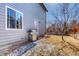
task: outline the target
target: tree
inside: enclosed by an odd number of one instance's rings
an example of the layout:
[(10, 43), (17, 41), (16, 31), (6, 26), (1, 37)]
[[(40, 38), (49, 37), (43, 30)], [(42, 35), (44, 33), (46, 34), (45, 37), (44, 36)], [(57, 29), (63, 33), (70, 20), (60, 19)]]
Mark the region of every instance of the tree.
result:
[(73, 19), (71, 22), (70, 26), (71, 30), (74, 35), (74, 38), (76, 38), (75, 34), (78, 32), (79, 32), (79, 23), (77, 22), (78, 21)]
[[(79, 4), (71, 4), (66, 3), (62, 4), (57, 4), (59, 5), (59, 9), (55, 10), (57, 11), (52, 13), (53, 16), (56, 20), (55, 24), (57, 27), (56, 26), (57, 31), (60, 31), (61, 29), (62, 39), (63, 40), (64, 40), (63, 37), (63, 35), (67, 35), (68, 33), (69, 28), (69, 24), (70, 20), (78, 18), (76, 17), (79, 16), (79, 7), (78, 9)], [(59, 10), (59, 11), (58, 12), (58, 10)], [(58, 28), (60, 29), (57, 29)]]

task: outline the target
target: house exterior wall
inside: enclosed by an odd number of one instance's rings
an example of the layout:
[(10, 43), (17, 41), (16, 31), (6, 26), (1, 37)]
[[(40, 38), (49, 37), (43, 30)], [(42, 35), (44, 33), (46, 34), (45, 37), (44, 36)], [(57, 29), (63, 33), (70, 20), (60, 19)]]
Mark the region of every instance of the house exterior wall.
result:
[[(39, 31), (39, 35), (40, 35), (44, 34), (46, 25), (46, 11), (44, 10), (43, 9), (39, 4), (31, 3), (33, 4), (27, 3), (28, 4), (20, 3), (22, 4), (18, 3), (19, 4), (15, 3), (8, 3), (10, 4), (6, 3), (0, 3), (0, 45), (4, 45), (9, 43), (21, 40), (28, 40), (24, 38), (27, 38), (27, 33), (26, 33), (28, 29), (33, 29), (34, 27), (34, 20), (37, 19), (40, 21), (39, 28), (38, 33)], [(6, 16), (5, 12), (6, 14), (5, 10), (5, 6), (8, 6), (22, 12), (23, 14), (23, 30), (6, 30), (5, 25), (6, 25), (5, 21), (6, 23)]]

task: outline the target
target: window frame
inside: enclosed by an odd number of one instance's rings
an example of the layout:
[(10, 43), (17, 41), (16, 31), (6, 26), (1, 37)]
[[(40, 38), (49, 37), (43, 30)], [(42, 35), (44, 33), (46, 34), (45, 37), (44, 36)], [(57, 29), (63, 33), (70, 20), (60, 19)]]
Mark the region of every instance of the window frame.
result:
[[(24, 26), (23, 28), (23, 16), (24, 14), (16, 9), (8, 6), (5, 6), (5, 19), (6, 17), (5, 26), (6, 30), (23, 30)], [(13, 10), (21, 14), (22, 16), (22, 28), (21, 29), (19, 28), (8, 28), (7, 25), (8, 25), (7, 22), (7, 10), (8, 8)]]

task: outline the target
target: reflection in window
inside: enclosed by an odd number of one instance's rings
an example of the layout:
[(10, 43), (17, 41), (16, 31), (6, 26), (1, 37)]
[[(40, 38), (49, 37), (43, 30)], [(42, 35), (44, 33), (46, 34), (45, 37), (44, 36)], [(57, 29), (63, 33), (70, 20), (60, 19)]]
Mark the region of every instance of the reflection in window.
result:
[(22, 17), (20, 13), (16, 13), (16, 16), (17, 28), (20, 29), (22, 28)]

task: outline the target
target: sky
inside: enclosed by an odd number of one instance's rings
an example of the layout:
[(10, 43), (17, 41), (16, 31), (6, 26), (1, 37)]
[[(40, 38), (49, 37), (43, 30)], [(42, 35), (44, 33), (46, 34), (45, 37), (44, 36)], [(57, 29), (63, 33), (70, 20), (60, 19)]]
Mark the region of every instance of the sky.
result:
[[(59, 4), (53, 3), (45, 3), (45, 5), (48, 11), (46, 14), (47, 14), (47, 24), (50, 23), (53, 23), (54, 19), (52, 15), (52, 12), (55, 11), (58, 5)], [(50, 25), (51, 24), (49, 24), (49, 25)]]
[(47, 28), (49, 25), (50, 27), (53, 22), (54, 22), (54, 18), (52, 14), (55, 10), (56, 12), (57, 7), (58, 9), (58, 4), (54, 3), (46, 3), (45, 5), (48, 11), (46, 14), (47, 14), (47, 19), (46, 17), (47, 22), (46, 26), (47, 24)]
[[(57, 12), (54, 14), (58, 13), (60, 8), (61, 8), (58, 3), (46, 3), (43, 5), (45, 5), (48, 11), (47, 14), (47, 25), (49, 25), (55, 21), (53, 20), (55, 20), (53, 16), (53, 12)], [(75, 6), (72, 12), (76, 11), (76, 8), (78, 8), (79, 11), (79, 9), (79, 4), (75, 4), (78, 6)], [(74, 5), (74, 4), (70, 4), (69, 7), (72, 11), (71, 7), (72, 8)], [(76, 18), (79, 19), (79, 16)], [(78, 10), (78, 14), (79, 12)], [(71, 12), (71, 11), (70, 10), (70, 12)], [(62, 14), (62, 16), (63, 16), (63, 15)]]

